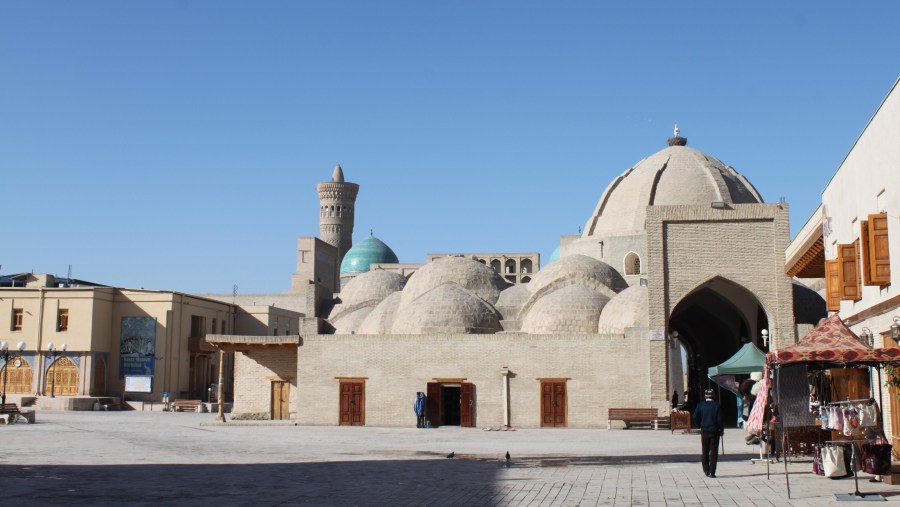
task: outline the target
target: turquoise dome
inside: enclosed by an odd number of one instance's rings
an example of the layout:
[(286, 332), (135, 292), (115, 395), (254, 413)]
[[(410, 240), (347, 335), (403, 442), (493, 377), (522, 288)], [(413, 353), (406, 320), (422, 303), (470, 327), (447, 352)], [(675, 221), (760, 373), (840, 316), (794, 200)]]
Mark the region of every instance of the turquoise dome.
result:
[(384, 242), (371, 235), (369, 237), (353, 245), (351, 249), (346, 253), (341, 263), (340, 268), (341, 273), (352, 273), (369, 272), (371, 264), (386, 263), (398, 263), (399, 261), (395, 253)]
[(553, 262), (559, 259), (560, 257), (560, 248), (558, 245), (555, 250), (552, 253), (549, 259), (548, 264)]

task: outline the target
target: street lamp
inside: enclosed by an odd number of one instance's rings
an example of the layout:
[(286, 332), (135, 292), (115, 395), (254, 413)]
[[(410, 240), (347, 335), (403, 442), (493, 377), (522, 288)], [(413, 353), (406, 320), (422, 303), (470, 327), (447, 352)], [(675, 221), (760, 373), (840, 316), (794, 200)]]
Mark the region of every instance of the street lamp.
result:
[(59, 351), (55, 348), (52, 342), (48, 344), (48, 351), (50, 355), (51, 359), (51, 398), (55, 398), (55, 379), (56, 359), (60, 356), (64, 356), (67, 349), (67, 344), (63, 343), (60, 347)]
[[(0, 410), (5, 410), (6, 400), (6, 393), (9, 362), (10, 356), (9, 345), (7, 341), (2, 341), (0, 344), (0, 356), (2, 356), (4, 360), (2, 387), (2, 392), (0, 404)], [(21, 341), (17, 344), (17, 348), (20, 354), (25, 348), (25, 341)]]
[(764, 348), (768, 349), (769, 331), (766, 329), (762, 329), (761, 332), (761, 336), (763, 343)]

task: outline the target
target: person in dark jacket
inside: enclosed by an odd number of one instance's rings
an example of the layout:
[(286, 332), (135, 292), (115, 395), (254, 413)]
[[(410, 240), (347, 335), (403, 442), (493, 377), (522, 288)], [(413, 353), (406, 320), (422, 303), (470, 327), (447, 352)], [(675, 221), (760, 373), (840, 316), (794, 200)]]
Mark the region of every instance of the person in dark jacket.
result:
[(720, 404), (714, 400), (715, 392), (711, 389), (706, 389), (704, 402), (698, 403), (693, 413), (693, 423), (701, 429), (702, 466), (704, 473), (711, 478), (716, 478), (715, 474), (718, 455), (719, 438), (724, 432), (724, 424)]

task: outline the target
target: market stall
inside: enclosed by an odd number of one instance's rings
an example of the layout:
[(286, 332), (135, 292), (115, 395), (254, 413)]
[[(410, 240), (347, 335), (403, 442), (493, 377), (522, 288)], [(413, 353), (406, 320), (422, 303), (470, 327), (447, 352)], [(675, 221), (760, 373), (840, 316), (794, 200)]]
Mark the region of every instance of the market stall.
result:
[[(787, 467), (788, 456), (809, 453), (814, 459), (830, 462), (835, 475), (840, 473), (838, 460), (848, 460), (849, 471), (853, 472), (856, 486), (854, 494), (840, 495), (839, 500), (861, 499), (873, 496), (860, 493), (856, 474), (859, 451), (866, 451), (870, 455), (864, 457), (867, 470), (876, 475), (885, 469), (884, 450), (887, 446), (887, 470), (890, 470), (890, 446), (883, 439), (880, 390), (878, 402), (873, 399), (869, 368), (874, 368), (878, 373), (878, 385), (881, 385), (880, 367), (885, 364), (897, 364), (900, 359), (900, 348), (873, 348), (862, 341), (835, 314), (823, 320), (799, 342), (767, 355), (767, 362), (772, 372), (772, 393), (785, 460), (785, 476), (790, 497), (790, 486)], [(846, 459), (843, 455), (845, 450), (851, 454)]]

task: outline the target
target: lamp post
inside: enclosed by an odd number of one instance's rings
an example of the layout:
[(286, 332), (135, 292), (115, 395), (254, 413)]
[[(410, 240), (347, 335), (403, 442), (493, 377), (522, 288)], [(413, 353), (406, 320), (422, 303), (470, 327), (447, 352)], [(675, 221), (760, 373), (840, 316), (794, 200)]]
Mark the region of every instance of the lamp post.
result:
[[(0, 394), (0, 409), (5, 409), (6, 401), (6, 395), (8, 372), (9, 362), (10, 356), (9, 345), (7, 341), (2, 341), (0, 344), (0, 353), (4, 360), (2, 387), (2, 394)], [(25, 347), (25, 341), (20, 341), (17, 345), (17, 350), (21, 353)]]
[(56, 359), (60, 356), (64, 356), (67, 348), (67, 344), (63, 343), (60, 348), (62, 350), (57, 350), (52, 342), (48, 344), (48, 351), (51, 358), (51, 369), (50, 373), (51, 377), (51, 398), (55, 398), (55, 379)]
[(769, 335), (769, 331), (766, 329), (762, 329), (761, 332), (761, 336), (764, 348), (768, 351), (769, 343), (768, 345)]

